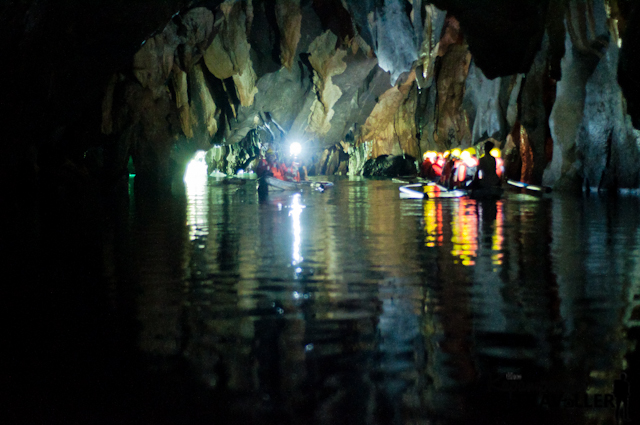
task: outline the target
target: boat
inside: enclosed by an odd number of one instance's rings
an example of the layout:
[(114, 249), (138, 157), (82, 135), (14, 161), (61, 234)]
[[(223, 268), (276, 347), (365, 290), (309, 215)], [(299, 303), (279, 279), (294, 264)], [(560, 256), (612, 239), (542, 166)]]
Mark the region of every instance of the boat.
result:
[(501, 198), (505, 190), (500, 186), (495, 186), (493, 187), (480, 188), (470, 189), (467, 190), (468, 195), (471, 199), (480, 200), (496, 200)]
[(416, 183), (412, 184), (407, 184), (399, 187), (402, 198), (423, 199), (436, 198), (459, 198), (467, 195), (467, 191), (463, 190), (448, 190), (442, 186), (436, 185), (440, 190), (435, 190), (427, 192), (425, 190), (425, 186), (433, 186), (435, 185), (420, 183)]
[(267, 176), (262, 178), (264, 182), (266, 182), (268, 187), (276, 188), (282, 190), (303, 190), (309, 188), (318, 190), (322, 191), (326, 188), (333, 186), (333, 182), (323, 181), (308, 181), (294, 182), (282, 180), (269, 176)]

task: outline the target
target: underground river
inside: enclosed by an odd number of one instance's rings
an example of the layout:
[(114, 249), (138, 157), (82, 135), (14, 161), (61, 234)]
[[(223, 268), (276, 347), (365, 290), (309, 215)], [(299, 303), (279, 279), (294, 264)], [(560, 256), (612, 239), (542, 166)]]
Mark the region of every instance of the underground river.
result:
[(627, 369), (631, 386), (631, 419), (640, 389), (637, 378), (640, 365), (634, 346), (640, 337), (640, 201), (637, 197), (577, 197), (508, 191), (501, 201), (478, 202), (468, 199), (400, 200), (397, 184), (387, 180), (341, 179), (324, 192), (273, 192), (260, 198), (252, 181), (233, 185), (210, 179), (188, 184), (185, 191), (161, 196), (136, 193), (132, 180), (129, 197), (124, 196), (107, 207), (64, 204), (42, 221), (38, 236), (40, 254), (21, 280), (14, 281), (18, 301), (14, 319), (23, 325), (9, 338), (18, 348), (9, 366), (15, 416), (45, 423), (104, 423), (195, 424), (208, 423), (311, 424), (615, 423), (614, 382)]

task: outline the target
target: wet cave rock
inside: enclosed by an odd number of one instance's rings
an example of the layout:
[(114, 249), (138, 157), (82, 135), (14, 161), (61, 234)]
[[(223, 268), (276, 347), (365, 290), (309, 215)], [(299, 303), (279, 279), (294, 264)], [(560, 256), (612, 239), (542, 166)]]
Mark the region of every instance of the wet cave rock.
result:
[(408, 156), (399, 156), (382, 155), (376, 158), (369, 159), (364, 165), (362, 173), (363, 177), (387, 177), (410, 176), (416, 175), (416, 162), (415, 158)]
[[(11, 195), (30, 193), (39, 182), (59, 179), (59, 183), (97, 179), (106, 186), (123, 180), (131, 157), (138, 175), (165, 186), (173, 175), (179, 175), (196, 151), (224, 148), (226, 155), (218, 152), (216, 165), (231, 172), (250, 165), (269, 145), (284, 154), (293, 139), (302, 143), (309, 158), (341, 145), (347, 155), (357, 154), (348, 172), (367, 176), (413, 174), (410, 157), (419, 159), (424, 151), (471, 147), (492, 136), (505, 152), (510, 178), (565, 188), (634, 189), (640, 184), (638, 129), (640, 118), (639, 48), (640, 8), (632, 0), (568, 0), (564, 2), (528, 0), (433, 0), (231, 0), (136, 2), (26, 0), (0, 5), (0, 48), (12, 64), (1, 69), (3, 81), (10, 81), (0, 106), (5, 123), (6, 152), (1, 169), (9, 175), (25, 175)], [(344, 167), (315, 166), (324, 173), (345, 173)]]

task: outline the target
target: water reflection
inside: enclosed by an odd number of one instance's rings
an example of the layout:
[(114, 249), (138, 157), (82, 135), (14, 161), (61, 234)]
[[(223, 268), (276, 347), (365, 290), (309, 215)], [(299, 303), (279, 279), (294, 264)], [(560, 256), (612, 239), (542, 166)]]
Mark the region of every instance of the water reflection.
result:
[(207, 185), (208, 183), (208, 170), (203, 151), (199, 151), (193, 160), (188, 165), (184, 177), (185, 188), (188, 202), (187, 211), (187, 224), (189, 228), (190, 239), (193, 240), (208, 235), (208, 229), (207, 216), (209, 204)]
[[(557, 409), (539, 405), (543, 391), (592, 394), (608, 392), (616, 376), (627, 367), (632, 345), (628, 332), (637, 325), (640, 273), (639, 204), (630, 198), (615, 205), (593, 200), (519, 197), (516, 193), (494, 203), (461, 199), (398, 200), (397, 187), (389, 181), (342, 180), (325, 193), (272, 193), (260, 203), (254, 188), (216, 183), (187, 187), (186, 205), (176, 201), (171, 208), (137, 208), (136, 239), (148, 249), (136, 255), (142, 294), (139, 299), (140, 348), (159, 357), (183, 359), (200, 384), (218, 395), (209, 400), (237, 421), (247, 423), (477, 423), (604, 422), (612, 418), (610, 409)], [(507, 382), (507, 376), (519, 376), (520, 382)]]
[[(301, 235), (300, 215), (305, 207), (304, 205), (301, 205), (300, 200), (301, 195), (297, 193), (293, 195), (292, 200), (290, 207), (289, 216), (292, 217), (293, 229), (292, 227), (294, 241), (293, 242), (293, 260), (292, 265), (296, 266), (304, 260), (300, 253)], [(300, 272), (302, 270), (300, 268), (296, 268), (296, 272)]]
[[(424, 201), (424, 218), (425, 246), (430, 248), (444, 245), (444, 228), (446, 223), (451, 225), (451, 239), (446, 243), (451, 243), (453, 247), (451, 253), (463, 266), (474, 266), (478, 255), (478, 242), (491, 237), (491, 257), (493, 265), (501, 265), (503, 255), (502, 251), (504, 218), (503, 207), (504, 201), (484, 201), (478, 202), (474, 200), (465, 198), (449, 199), (440, 199), (433, 197)], [(443, 215), (443, 205), (447, 205), (447, 212), (451, 212), (449, 216)], [(427, 192), (436, 190), (430, 187)]]

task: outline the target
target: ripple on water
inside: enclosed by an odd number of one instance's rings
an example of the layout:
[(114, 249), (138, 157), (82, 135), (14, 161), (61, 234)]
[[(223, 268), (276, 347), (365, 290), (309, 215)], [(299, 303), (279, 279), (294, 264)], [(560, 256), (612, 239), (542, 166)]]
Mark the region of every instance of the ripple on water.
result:
[[(346, 416), (358, 423), (445, 423), (459, 419), (471, 423), (481, 414), (488, 422), (538, 423), (542, 420), (558, 423), (607, 420), (610, 411), (566, 411), (541, 408), (537, 401), (521, 397), (505, 408), (503, 385), (518, 385), (540, 395), (544, 388), (583, 392), (595, 385), (606, 386), (623, 368), (632, 343), (625, 334), (640, 280), (640, 210), (637, 200), (626, 199), (615, 206), (594, 200), (549, 198), (513, 193), (494, 203), (464, 199), (400, 200), (395, 182), (340, 179), (326, 192), (278, 193), (263, 199), (250, 190), (232, 192), (225, 185), (210, 186), (187, 200), (187, 236), (179, 226), (141, 227), (139, 238), (155, 248), (141, 254), (140, 272), (152, 276), (169, 273), (183, 278), (181, 313), (176, 313), (175, 304), (157, 296), (164, 286), (175, 289), (176, 280), (158, 280), (159, 287), (145, 286), (139, 303), (181, 318), (163, 322), (142, 317), (141, 327), (170, 329), (158, 333), (163, 339), (182, 338), (183, 354), (195, 372), (208, 386), (234, 395), (229, 410), (259, 403), (295, 423), (340, 423)], [(173, 243), (160, 243), (173, 231)], [(505, 376), (519, 377), (519, 383), (507, 382)]]

